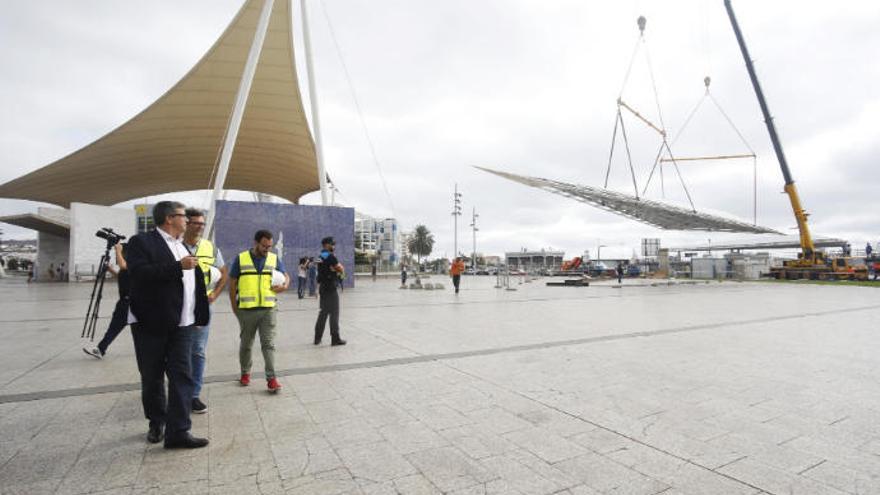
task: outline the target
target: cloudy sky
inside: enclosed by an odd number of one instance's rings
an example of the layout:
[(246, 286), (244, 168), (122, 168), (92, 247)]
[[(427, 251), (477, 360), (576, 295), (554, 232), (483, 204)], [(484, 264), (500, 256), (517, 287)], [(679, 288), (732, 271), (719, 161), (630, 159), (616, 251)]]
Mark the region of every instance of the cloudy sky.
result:
[[(664, 245), (729, 242), (743, 236), (660, 231), (578, 203), (476, 171), (473, 164), (600, 187), (605, 177), (618, 97), (638, 37), (637, 16), (648, 17), (645, 41), (621, 95), (648, 118), (660, 122), (644, 48), (653, 68), (662, 119), (675, 142), (673, 150), (680, 157), (749, 152), (719, 112), (707, 101), (684, 130), (683, 121), (704, 95), (703, 77), (712, 76), (711, 92), (757, 154), (757, 223), (795, 234), (794, 219), (782, 190), (783, 180), (721, 0), (588, 1), (584, 0), (308, 0), (327, 168), (342, 193), (338, 200), (374, 216), (396, 216), (407, 230), (422, 222), (436, 234), (436, 254), (452, 256), (452, 191), (458, 182), (466, 214), (478, 212), (477, 250), (497, 254), (526, 247), (564, 249), (569, 257), (602, 244), (602, 256), (630, 256), (642, 237), (661, 237)], [(0, 19), (0, 109), (0, 182), (8, 181), (82, 147), (135, 115), (182, 77), (216, 39), (241, 5), (243, 0), (77, 0), (42, 0), (31, 2), (4, 2)], [(734, 0), (735, 6), (815, 234), (842, 237), (859, 247), (880, 240), (877, 206), (880, 96), (880, 2), (843, 2)], [(751, 220), (753, 212), (752, 160), (680, 164), (681, 172), (698, 208)], [(653, 132), (626, 116), (639, 189), (644, 187), (659, 141)], [(611, 167), (610, 188), (631, 194), (633, 184), (620, 146)], [(676, 203), (687, 201), (672, 167), (665, 170), (665, 200)], [(355, 91), (391, 197), (386, 195), (353, 101)], [(36, 210), (36, 203), (0, 199), (0, 215)], [(470, 217), (460, 218), (460, 250), (471, 251)], [(27, 237), (33, 233), (4, 225), (6, 237)], [(647, 191), (650, 198), (663, 198), (656, 177)], [(296, 39), (301, 81), (304, 75), (301, 37)], [(203, 204), (207, 193), (188, 193), (183, 198)], [(320, 203), (317, 192), (302, 202)]]

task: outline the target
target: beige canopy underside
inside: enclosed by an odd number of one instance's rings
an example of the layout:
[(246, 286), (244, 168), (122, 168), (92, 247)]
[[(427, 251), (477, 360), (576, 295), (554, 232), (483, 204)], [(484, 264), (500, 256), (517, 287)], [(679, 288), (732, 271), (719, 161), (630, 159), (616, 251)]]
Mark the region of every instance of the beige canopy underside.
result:
[[(73, 202), (109, 205), (128, 200), (162, 193), (210, 188), (212, 175), (256, 28), (262, 4), (261, 0), (247, 0), (230, 25), (210, 50), (184, 78), (148, 108), (121, 126), (91, 144), (49, 165), (0, 186), (0, 197), (35, 200), (66, 206)], [(319, 189), (315, 148), (303, 109), (294, 62), (290, 0), (276, 0), (224, 188), (268, 193), (296, 202), (302, 195)]]

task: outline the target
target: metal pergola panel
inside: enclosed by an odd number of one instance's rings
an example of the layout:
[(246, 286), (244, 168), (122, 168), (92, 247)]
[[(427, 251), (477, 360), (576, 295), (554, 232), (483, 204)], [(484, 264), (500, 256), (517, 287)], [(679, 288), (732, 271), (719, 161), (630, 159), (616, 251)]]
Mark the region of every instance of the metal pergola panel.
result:
[[(792, 249), (800, 249), (801, 247), (799, 236), (787, 236), (786, 240), (762, 242), (758, 241), (752, 242), (744, 242), (723, 244), (683, 246), (669, 248), (670, 252), (705, 251), (725, 251), (748, 250)], [(819, 248), (842, 248), (849, 243), (848, 241), (836, 238), (813, 238), (814, 247)]]
[(666, 230), (683, 230), (762, 234), (766, 233), (782, 234), (776, 230), (710, 214), (693, 211), (673, 205), (643, 198), (638, 198), (601, 188), (573, 184), (541, 178), (523, 176), (482, 167), (476, 168), (525, 185), (543, 190), (588, 204), (597, 208), (630, 218), (634, 220)]

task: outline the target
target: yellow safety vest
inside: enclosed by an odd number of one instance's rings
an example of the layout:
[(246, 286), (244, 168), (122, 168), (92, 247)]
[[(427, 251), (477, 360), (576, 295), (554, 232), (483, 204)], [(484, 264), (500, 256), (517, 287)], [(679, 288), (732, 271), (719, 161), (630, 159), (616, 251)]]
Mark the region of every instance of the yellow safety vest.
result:
[(195, 255), (198, 259), (198, 262), (204, 276), (206, 290), (208, 295), (210, 295), (212, 291), (207, 289), (211, 281), (211, 275), (210, 268), (215, 264), (215, 253), (213, 244), (210, 241), (203, 239), (198, 242)]
[(261, 271), (257, 272), (249, 250), (239, 254), (240, 275), (238, 281), (238, 305), (239, 309), (260, 308), (271, 308), (275, 306), (276, 294), (271, 290), (272, 282), (272, 274), (277, 265), (277, 257), (275, 253), (269, 252)]

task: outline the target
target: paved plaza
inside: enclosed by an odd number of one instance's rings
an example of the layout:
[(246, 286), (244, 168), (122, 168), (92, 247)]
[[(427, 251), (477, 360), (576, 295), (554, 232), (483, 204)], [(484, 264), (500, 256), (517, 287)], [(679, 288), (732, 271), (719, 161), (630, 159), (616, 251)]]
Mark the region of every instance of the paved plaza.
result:
[[(101, 362), (84, 354), (79, 337), (91, 287), (87, 284), (25, 284), (19, 281), (0, 280), (0, 493), (5, 494), (463, 494), (880, 494), (880, 292), (873, 288), (753, 283), (648, 284), (628, 280), (621, 289), (605, 283), (585, 288), (552, 288), (540, 281), (515, 285), (516, 291), (495, 290), (493, 277), (464, 278), (462, 292), (399, 290), (394, 280), (358, 280), (356, 288), (342, 293), (343, 348), (311, 345), (317, 300), (282, 296), (276, 362), (284, 390), (270, 396), (260, 375), (248, 389), (237, 385), (237, 325), (224, 294), (214, 309), (204, 396), (210, 412), (193, 416), (194, 434), (211, 439), (208, 449), (169, 451), (147, 442), (131, 335), (126, 329)], [(115, 300), (115, 287), (109, 285), (98, 330), (102, 333)], [(256, 351), (255, 371), (263, 364)]]

